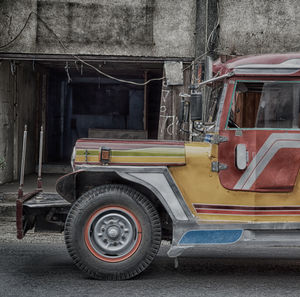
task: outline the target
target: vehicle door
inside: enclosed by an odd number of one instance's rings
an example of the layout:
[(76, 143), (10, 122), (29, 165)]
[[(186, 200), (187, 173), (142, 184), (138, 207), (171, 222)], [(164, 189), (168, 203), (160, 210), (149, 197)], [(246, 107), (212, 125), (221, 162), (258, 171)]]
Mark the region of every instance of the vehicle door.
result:
[(225, 142), (219, 144), (218, 158), (220, 171), (219, 178), (222, 186), (230, 190), (265, 192), (291, 192), (294, 187), (299, 170), (300, 160), (300, 119), (299, 115), (300, 81), (283, 79), (279, 80), (270, 79), (262, 80), (244, 80), (230, 80), (221, 117), (219, 134), (227, 138)]

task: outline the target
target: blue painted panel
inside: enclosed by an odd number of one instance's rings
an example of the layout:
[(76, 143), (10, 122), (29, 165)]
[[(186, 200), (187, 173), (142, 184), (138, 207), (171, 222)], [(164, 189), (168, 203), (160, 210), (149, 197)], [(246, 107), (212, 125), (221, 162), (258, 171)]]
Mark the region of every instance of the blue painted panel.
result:
[(184, 245), (185, 244), (222, 244), (233, 243), (239, 240), (242, 234), (243, 230), (193, 230), (185, 233), (181, 239), (179, 243), (180, 244)]

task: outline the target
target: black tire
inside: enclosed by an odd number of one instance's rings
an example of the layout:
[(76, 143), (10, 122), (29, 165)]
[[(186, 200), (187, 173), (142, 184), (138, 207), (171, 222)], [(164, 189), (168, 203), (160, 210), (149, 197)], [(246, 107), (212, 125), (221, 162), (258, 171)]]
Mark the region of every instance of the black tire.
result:
[(65, 240), (67, 249), (75, 264), (82, 270), (90, 276), (97, 279), (118, 280), (122, 280), (131, 278), (139, 274), (147, 268), (151, 263), (159, 250), (161, 239), (161, 226), (159, 216), (154, 206), (145, 196), (128, 186), (111, 184), (100, 186), (89, 191), (82, 195), (73, 205), (68, 215), (65, 225)]

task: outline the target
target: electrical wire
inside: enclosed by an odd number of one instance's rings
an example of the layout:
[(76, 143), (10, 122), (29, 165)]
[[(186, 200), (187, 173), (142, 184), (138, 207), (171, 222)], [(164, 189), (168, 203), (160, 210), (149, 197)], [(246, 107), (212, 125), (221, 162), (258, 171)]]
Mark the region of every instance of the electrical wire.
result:
[[(189, 68), (200, 59), (207, 55), (209, 53), (214, 52), (214, 51), (210, 49), (210, 44), (211, 40), (215, 34), (220, 24), (219, 11), (219, 4), (217, 1), (217, 17), (218, 17), (215, 25), (213, 29), (209, 35), (206, 41), (206, 46), (205, 44), (206, 49), (205, 52), (193, 60), (188, 66), (183, 69), (183, 71), (187, 70)], [(206, 5), (208, 5), (208, 2), (206, 2)], [(206, 32), (207, 34), (207, 29)], [(207, 10), (207, 7), (206, 8)], [(207, 15), (207, 12), (206, 13)]]
[(211, 51), (210, 46), (211, 39), (215, 34), (215, 33), (218, 28), (220, 24), (219, 9), (219, 4), (217, 1), (217, 19), (216, 23), (207, 40), (207, 50), (208, 52)]
[(189, 68), (193, 65), (193, 63), (197, 62), (198, 60), (205, 56), (208, 52), (206, 52), (202, 54), (193, 60), (193, 62), (191, 62), (188, 66), (183, 69), (183, 71), (187, 70)]
[(83, 64), (93, 69), (100, 74), (106, 77), (119, 82), (130, 84), (138, 86), (144, 86), (149, 84), (150, 82), (155, 81), (159, 81), (165, 79), (165, 77), (155, 78), (150, 79), (143, 83), (139, 83), (127, 80), (117, 78), (102, 71), (93, 65), (85, 61), (79, 57), (79, 56), (67, 53), (68, 49), (67, 48), (56, 33), (54, 31), (36, 12), (32, 11), (31, 11), (28, 16), (23, 26), (17, 35), (10, 41), (7, 44), (0, 46), (0, 49), (7, 47), (13, 43), (22, 33), (26, 27), (32, 15), (36, 15), (37, 19), (40, 20), (49, 31), (56, 39), (66, 54), (72, 57)]
[(6, 44), (0, 46), (0, 49), (7, 47), (13, 43), (14, 41), (18, 39), (18, 38), (22, 33), (26, 27), (28, 23), (30, 18), (34, 13), (35, 12), (30, 12), (30, 13), (27, 18), (23, 26), (17, 35), (11, 40)]

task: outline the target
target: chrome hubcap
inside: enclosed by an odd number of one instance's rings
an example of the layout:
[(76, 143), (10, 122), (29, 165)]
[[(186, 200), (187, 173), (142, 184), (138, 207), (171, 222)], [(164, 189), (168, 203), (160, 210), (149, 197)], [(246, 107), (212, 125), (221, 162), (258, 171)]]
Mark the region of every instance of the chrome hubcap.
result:
[(138, 228), (134, 219), (129, 213), (124, 210), (115, 208), (115, 209), (104, 210), (97, 215), (95, 217), (90, 223), (89, 228), (89, 240), (92, 246), (96, 252), (105, 257), (112, 258), (116, 258), (124, 256), (130, 252), (133, 248), (137, 242)]

